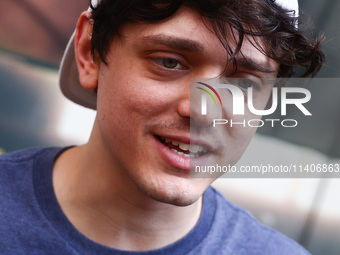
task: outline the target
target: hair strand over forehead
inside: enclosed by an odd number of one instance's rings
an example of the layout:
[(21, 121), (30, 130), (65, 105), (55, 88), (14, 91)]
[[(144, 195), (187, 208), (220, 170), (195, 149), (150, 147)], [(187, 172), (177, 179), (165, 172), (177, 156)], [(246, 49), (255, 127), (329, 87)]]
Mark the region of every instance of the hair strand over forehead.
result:
[[(91, 19), (93, 23), (92, 44), (92, 53), (98, 52), (100, 59), (104, 62), (113, 38), (121, 35), (119, 31), (122, 25), (127, 22), (138, 23), (156, 23), (171, 17), (182, 5), (195, 9), (202, 17), (204, 21), (210, 23), (216, 35), (227, 52), (236, 70), (237, 66), (236, 57), (240, 52), (245, 36), (252, 37), (254, 46), (267, 56), (280, 64), (279, 77), (289, 77), (293, 75), (295, 68), (300, 67), (306, 68), (303, 76), (314, 76), (320, 69), (324, 62), (324, 55), (320, 48), (323, 40), (322, 36), (313, 40), (308, 38), (305, 31), (300, 30), (296, 25), (298, 21), (290, 12), (273, 3), (271, 0), (160, 0), (101, 0), (97, 8), (91, 5), (92, 11)], [(231, 35), (235, 40), (230, 40)]]

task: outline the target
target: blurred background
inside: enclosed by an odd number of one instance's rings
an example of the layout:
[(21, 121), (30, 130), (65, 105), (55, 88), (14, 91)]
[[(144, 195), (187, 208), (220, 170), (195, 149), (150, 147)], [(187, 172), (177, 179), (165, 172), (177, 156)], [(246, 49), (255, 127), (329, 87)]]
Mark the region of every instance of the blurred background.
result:
[[(95, 111), (83, 108), (65, 99), (58, 88), (58, 69), (61, 58), (69, 37), (73, 33), (78, 16), (88, 5), (88, 0), (2, 0), (0, 11), (0, 154), (32, 146), (63, 146), (83, 143), (87, 141), (95, 115)], [(286, 234), (300, 243), (313, 254), (324, 255), (340, 254), (340, 178), (321, 178), (231, 179), (226, 175), (214, 184), (232, 202), (247, 209), (260, 221)], [(339, 19), (340, 2), (333, 0), (300, 0), (300, 7), (305, 12), (303, 19), (312, 18), (316, 35), (322, 32), (326, 35), (325, 49), (327, 63), (317, 78), (332, 79), (332, 85), (316, 86), (309, 87), (313, 99), (310, 106), (313, 111), (313, 119), (301, 119), (298, 128), (261, 128), (239, 164), (248, 164), (267, 159), (289, 162), (294, 159), (298, 163), (318, 162), (319, 163), (340, 163), (340, 81), (337, 86), (340, 64), (340, 42)], [(289, 113), (290, 118), (299, 118), (293, 108)]]

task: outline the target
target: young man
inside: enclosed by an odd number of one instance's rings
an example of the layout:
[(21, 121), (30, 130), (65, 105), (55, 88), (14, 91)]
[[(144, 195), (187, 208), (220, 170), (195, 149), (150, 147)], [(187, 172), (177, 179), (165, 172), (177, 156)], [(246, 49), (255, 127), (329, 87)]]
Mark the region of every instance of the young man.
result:
[[(30, 149), (5, 155), (0, 160), (1, 177), (0, 244), (2, 254), (245, 254), (308, 254), (303, 248), (283, 235), (261, 225), (246, 212), (226, 201), (219, 193), (209, 186), (215, 180), (210, 178), (190, 178), (191, 166), (205, 160), (235, 163), (241, 156), (254, 133), (254, 129), (227, 128), (217, 133), (211, 133), (213, 116), (201, 114), (190, 102), (190, 78), (214, 78), (223, 76), (248, 79), (251, 85), (262, 80), (291, 75), (295, 66), (306, 66), (306, 75), (315, 74), (323, 63), (323, 56), (319, 49), (319, 41), (309, 42), (298, 29), (296, 1), (274, 2), (269, 0), (161, 1), (124, 1), (102, 0), (80, 15), (74, 39), (74, 56), (72, 43), (67, 49), (61, 69), (61, 87), (67, 97), (80, 104), (98, 110), (91, 137), (86, 145), (68, 148)], [(260, 85), (258, 97), (264, 108), (272, 88)], [(232, 115), (226, 106), (216, 114), (222, 116)]]

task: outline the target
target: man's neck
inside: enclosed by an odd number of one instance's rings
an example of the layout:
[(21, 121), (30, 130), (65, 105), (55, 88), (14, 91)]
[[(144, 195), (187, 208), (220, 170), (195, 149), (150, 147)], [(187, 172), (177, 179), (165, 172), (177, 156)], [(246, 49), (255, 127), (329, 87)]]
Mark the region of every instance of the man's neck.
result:
[(200, 215), (202, 204), (202, 198), (189, 206), (181, 207), (159, 202), (142, 193), (131, 182), (125, 181), (115, 174), (115, 170), (107, 167), (98, 160), (91, 160), (85, 145), (67, 150), (56, 160), (53, 171), (53, 185), (59, 203), (63, 211), (72, 224), (83, 234), (95, 242), (117, 249), (136, 251), (150, 250), (166, 246), (185, 236), (196, 224)]

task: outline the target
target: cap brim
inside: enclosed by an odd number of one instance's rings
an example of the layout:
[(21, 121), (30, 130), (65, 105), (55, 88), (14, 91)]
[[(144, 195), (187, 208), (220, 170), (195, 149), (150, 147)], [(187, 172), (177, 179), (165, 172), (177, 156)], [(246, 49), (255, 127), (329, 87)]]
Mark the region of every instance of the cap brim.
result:
[(91, 109), (96, 109), (96, 104), (97, 98), (96, 91), (83, 88), (79, 80), (79, 74), (75, 58), (74, 47), (74, 40), (75, 34), (74, 32), (69, 41), (64, 54), (61, 64), (59, 74), (59, 83), (62, 93), (69, 99), (76, 103)]

